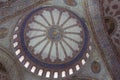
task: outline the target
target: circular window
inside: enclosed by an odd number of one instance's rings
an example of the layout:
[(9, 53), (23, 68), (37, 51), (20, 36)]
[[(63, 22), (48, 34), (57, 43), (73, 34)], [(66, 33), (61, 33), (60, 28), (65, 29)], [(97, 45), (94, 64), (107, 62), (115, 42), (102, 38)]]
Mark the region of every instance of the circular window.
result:
[(49, 78), (50, 77), (54, 78), (65, 77), (74, 73), (74, 71), (78, 71), (80, 68), (80, 66), (85, 64), (86, 62), (86, 60), (89, 56), (89, 52), (91, 49), (91, 47), (89, 41), (88, 31), (86, 26), (84, 22), (81, 18), (71, 11), (64, 8), (53, 6), (47, 6), (49, 7), (44, 7), (34, 10), (29, 14), (22, 19), (19, 20), (17, 25), (14, 30), (13, 41), (13, 46), (15, 49), (15, 53), (19, 60), (25, 67), (26, 68), (33, 73), (37, 74), (37, 75)]

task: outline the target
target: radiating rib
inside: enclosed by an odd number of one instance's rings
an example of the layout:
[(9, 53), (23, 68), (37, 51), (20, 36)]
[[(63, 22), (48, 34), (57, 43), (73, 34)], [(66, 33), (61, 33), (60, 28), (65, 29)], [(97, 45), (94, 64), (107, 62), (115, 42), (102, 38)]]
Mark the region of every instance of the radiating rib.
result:
[(43, 26), (49, 27), (48, 23), (45, 21), (41, 15), (36, 15), (38, 16), (34, 16), (34, 20), (39, 23)]
[(56, 51), (57, 59), (59, 55), (58, 54), (58, 43), (55, 43), (56, 47)]
[(56, 51), (56, 46), (54, 42), (53, 45), (53, 46), (51, 50), (50, 58), (53, 63), (57, 58)]
[(66, 38), (72, 41), (73, 41), (77, 44), (81, 43), (69, 37), (65, 36), (63, 37)]
[[(41, 50), (40, 55), (41, 55), (43, 51), (49, 42), (50, 41), (45, 40), (47, 41), (45, 45), (44, 45), (42, 49), (41, 47)], [(39, 45), (40, 46), (43, 44)]]
[(76, 24), (77, 24), (77, 20), (73, 18), (70, 18), (62, 27), (64, 28), (68, 26), (70, 26)]
[(49, 27), (51, 25), (44, 16), (41, 15), (44, 20), (45, 20)]
[(37, 29), (43, 30), (47, 29), (43, 26), (35, 22), (32, 22), (27, 25), (32, 29)]
[(73, 26), (78, 26), (77, 20), (73, 18), (70, 18), (68, 22), (65, 22), (67, 23), (63, 26), (61, 27), (65, 28)]
[(44, 59), (48, 57), (51, 44), (51, 42), (49, 42), (47, 46), (45, 48), (42, 54), (41, 53), (42, 59)]
[(67, 54), (65, 49), (61, 41), (60, 44), (64, 52), (65, 56), (66, 58), (67, 56)]
[(63, 61), (65, 60), (65, 55), (63, 50), (62, 47), (58, 41), (58, 50), (59, 58), (62, 62)]
[(47, 21), (48, 25), (52, 25), (52, 21), (50, 20), (52, 20), (51, 15), (49, 11), (43, 11), (42, 15), (43, 15), (45, 20)]
[(60, 25), (64, 24), (69, 18), (70, 17), (68, 13), (69, 12), (62, 12), (59, 24)]
[(53, 46), (53, 42), (52, 42), (50, 48), (49, 53), (49, 57), (50, 59), (51, 51)]
[(69, 28), (75, 27), (79, 26), (76, 24), (75, 24), (62, 28), (65, 30)]
[(33, 21), (40, 25), (44, 27), (44, 28), (48, 28), (49, 27), (37, 21)]
[(65, 30), (63, 31), (68, 32), (76, 32), (80, 33), (82, 30), (83, 29), (78, 26), (75, 27), (72, 27)]
[(61, 12), (56, 9), (55, 8), (52, 12), (52, 13), (54, 16), (53, 17), (55, 24), (56, 26), (59, 19), (60, 13)]
[(52, 24), (53, 25), (55, 25), (55, 23), (52, 12), (49, 14), (51, 14)]
[(49, 43), (51, 41), (48, 40), (45, 45), (42, 49), (43, 50), (39, 53), (43, 53), (44, 50)]
[(59, 25), (62, 13), (63, 12), (60, 12), (60, 16), (59, 14), (57, 25)]
[(34, 48), (34, 54), (40, 54), (40, 53), (45, 45), (46, 45), (47, 41), (48, 40), (45, 40), (39, 44), (35, 47)]
[(62, 40), (62, 43), (66, 51), (67, 56), (72, 57), (73, 55), (72, 56), (73, 52), (69, 46), (64, 42)]
[(45, 32), (35, 31), (30, 31), (25, 34), (30, 38), (36, 36), (45, 34)]
[(35, 38), (40, 37), (46, 36), (47, 35), (44, 34), (35, 36), (29, 38), (30, 40)]
[(73, 50), (79, 50), (79, 44), (78, 44), (75, 42), (69, 39), (65, 38), (64, 39), (69, 45)]
[(34, 46), (38, 43), (40, 43), (38, 42), (42, 40), (46, 37), (44, 36), (42, 37), (40, 37), (32, 39), (29, 41), (29, 46)]
[(63, 42), (73, 51), (75, 50), (67, 43), (67, 40), (66, 42), (63, 38)]
[(46, 32), (46, 30), (34, 29), (30, 28), (30, 31), (37, 31)]
[(83, 39), (81, 36), (81, 35), (69, 34), (65, 34), (63, 35), (67, 38), (73, 39), (73, 41), (77, 41), (79, 43), (84, 40)]
[(42, 40), (38, 42), (40, 43), (38, 43), (34, 46), (32, 47), (35, 48), (36, 47), (47, 39), (47, 37), (46, 37)]
[(69, 21), (70, 17), (66, 19), (63, 23), (64, 24), (59, 25), (62, 27)]
[(70, 34), (76, 35), (80, 35), (80, 33), (74, 32), (64, 32), (64, 34), (67, 34), (72, 35)]

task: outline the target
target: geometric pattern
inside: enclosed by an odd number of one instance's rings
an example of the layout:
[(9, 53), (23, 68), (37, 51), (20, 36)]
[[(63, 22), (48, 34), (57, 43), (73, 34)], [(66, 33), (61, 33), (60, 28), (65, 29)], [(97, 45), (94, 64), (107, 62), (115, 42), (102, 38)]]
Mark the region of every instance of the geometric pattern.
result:
[[(120, 45), (120, 7), (119, 3), (120, 5), (120, 0), (103, 0), (103, 4), (104, 14), (105, 17), (110, 18), (110, 19), (108, 27), (114, 28), (114, 30), (110, 36), (110, 38), (111, 38), (114, 45), (119, 49)], [(110, 24), (110, 23), (114, 23), (114, 25)]]
[(42, 76), (46, 78), (61, 78), (65, 77), (74, 73), (74, 72), (79, 70), (81, 65), (85, 65), (87, 58), (89, 58), (90, 55), (89, 54), (92, 48), (92, 47), (90, 44), (89, 35), (87, 27), (83, 19), (71, 11), (67, 9), (61, 7), (55, 6), (49, 6), (45, 7), (41, 7), (32, 11), (26, 16), (25, 16), (19, 20), (14, 30), (13, 37), (13, 45), (15, 52), (15, 53), (19, 60), (24, 66), (26, 68), (33, 73), (39, 75), (37, 76)]

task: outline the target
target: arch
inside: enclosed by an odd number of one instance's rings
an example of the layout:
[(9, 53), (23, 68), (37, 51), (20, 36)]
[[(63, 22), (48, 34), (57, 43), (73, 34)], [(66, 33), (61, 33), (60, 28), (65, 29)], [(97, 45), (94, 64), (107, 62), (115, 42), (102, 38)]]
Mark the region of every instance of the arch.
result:
[(11, 52), (6, 51), (8, 50), (0, 46), (0, 62), (5, 68), (8, 73), (8, 74), (10, 78), (10, 80), (23, 80), (23, 76), (21, 74), (21, 70), (20, 72), (19, 68), (16, 67), (20, 66), (15, 62), (14, 57), (12, 57), (9, 53)]

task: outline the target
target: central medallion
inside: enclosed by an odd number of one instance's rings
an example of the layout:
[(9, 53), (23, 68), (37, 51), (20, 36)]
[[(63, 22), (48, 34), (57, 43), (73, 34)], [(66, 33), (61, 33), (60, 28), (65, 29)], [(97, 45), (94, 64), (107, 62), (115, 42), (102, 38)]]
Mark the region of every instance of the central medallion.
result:
[(52, 41), (56, 41), (56, 42), (61, 40), (62, 38), (63, 33), (61, 32), (63, 32), (61, 28), (56, 26), (52, 27), (48, 29), (48, 34), (47, 32), (48, 38)]

